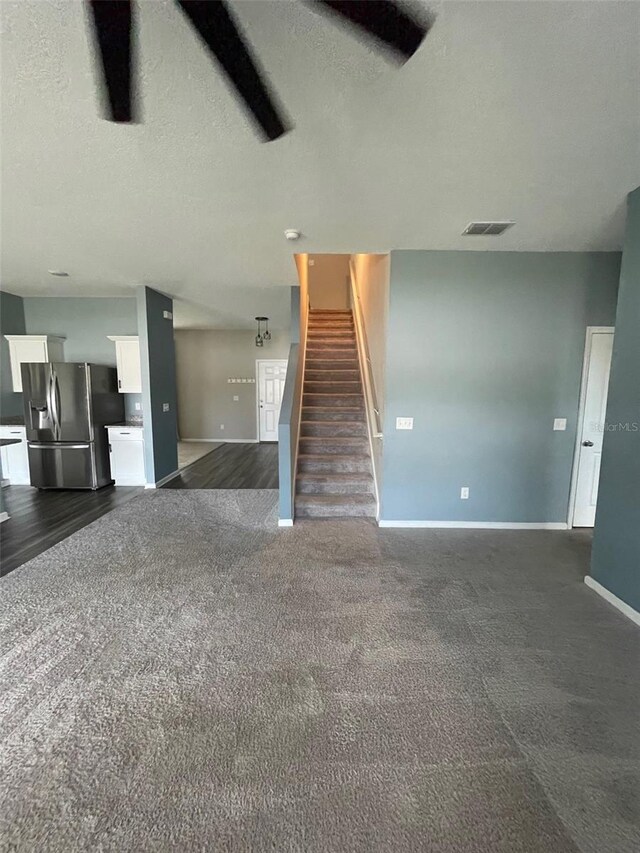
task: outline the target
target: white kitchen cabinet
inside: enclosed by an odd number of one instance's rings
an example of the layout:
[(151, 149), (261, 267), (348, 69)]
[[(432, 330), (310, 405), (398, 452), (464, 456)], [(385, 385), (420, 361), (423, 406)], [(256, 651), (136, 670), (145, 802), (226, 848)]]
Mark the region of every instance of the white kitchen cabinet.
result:
[(139, 336), (108, 336), (109, 340), (114, 341), (116, 349), (116, 361), (118, 381), (118, 388), (121, 393), (142, 393)]
[(9, 344), (12, 381), (14, 392), (22, 392), (21, 363), (27, 363), (60, 362), (64, 361), (64, 351), (63, 347), (65, 338), (61, 336), (41, 335), (4, 335)]
[(124, 427), (108, 427), (111, 475), (115, 482), (116, 486), (142, 486), (146, 484), (144, 460), (144, 444), (142, 427), (122, 426)]
[(22, 426), (0, 426), (0, 438), (19, 439), (21, 443), (7, 446), (0, 449), (2, 468), (2, 476), (12, 485), (30, 485), (30, 477), (26, 436), (26, 428)]

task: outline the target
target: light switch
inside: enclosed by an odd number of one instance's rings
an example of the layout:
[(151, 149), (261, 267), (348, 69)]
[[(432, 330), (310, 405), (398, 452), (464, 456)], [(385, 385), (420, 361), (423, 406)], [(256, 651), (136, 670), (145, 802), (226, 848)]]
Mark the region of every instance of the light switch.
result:
[(470, 498), (469, 497), (469, 487), (463, 486), (465, 487), (461, 487), (460, 494), (460, 498), (465, 500)]
[(164, 412), (168, 412), (170, 411), (170, 407), (169, 403), (166, 402), (162, 404), (162, 411)]
[(172, 312), (165, 310), (163, 312), (163, 318), (166, 319), (172, 320), (173, 319), (173, 315)]
[(413, 430), (413, 417), (396, 417), (396, 430)]
[(234, 401), (239, 401), (239, 397), (238, 395), (234, 395), (233, 398)]
[(140, 411), (141, 409), (141, 403), (136, 401), (134, 406), (136, 411)]
[(225, 428), (224, 424), (220, 424), (220, 430), (224, 430)]
[(562, 431), (566, 430), (567, 424), (567, 418), (554, 418), (553, 429), (555, 431)]

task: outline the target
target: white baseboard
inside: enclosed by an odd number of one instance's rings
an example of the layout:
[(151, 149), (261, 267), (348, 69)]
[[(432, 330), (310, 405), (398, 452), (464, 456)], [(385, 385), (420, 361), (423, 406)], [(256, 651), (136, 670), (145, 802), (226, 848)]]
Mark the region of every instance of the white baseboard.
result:
[(294, 522), (293, 519), (279, 519), (278, 522), (278, 526), (281, 527), (293, 527)]
[(9, 514), (5, 511), (1, 511), (3, 512), (0, 512), (0, 523), (4, 522), (10, 518)]
[(584, 583), (636, 624), (640, 626), (640, 613), (607, 589), (589, 575), (584, 578)]
[(378, 523), (381, 528), (437, 528), (460, 529), (486, 529), (509, 530), (567, 530), (566, 522), (549, 523), (490, 522), (456, 521), (418, 520), (388, 520), (380, 519)]
[(167, 475), (160, 480), (153, 483), (148, 483), (145, 485), (145, 489), (154, 489), (159, 488), (169, 481), (173, 479), (181, 473), (180, 469), (178, 469), (168, 475)]
[(232, 439), (221, 437), (223, 438), (181, 438), (180, 442), (203, 443), (258, 443), (258, 439)]

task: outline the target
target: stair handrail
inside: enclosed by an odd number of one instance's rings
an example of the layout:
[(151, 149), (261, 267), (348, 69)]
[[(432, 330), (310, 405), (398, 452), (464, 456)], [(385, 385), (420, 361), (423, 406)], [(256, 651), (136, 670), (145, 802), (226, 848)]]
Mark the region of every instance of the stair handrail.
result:
[(279, 526), (292, 526), (294, 518), (296, 477), (302, 406), (309, 304), (308, 294), (300, 289), (299, 296), (300, 300), (299, 323), (299, 343), (295, 342), (290, 345), (289, 356), (278, 425), (279, 513)]
[(367, 428), (376, 502), (376, 519), (380, 517), (380, 501), (379, 476), (375, 443), (383, 439), (381, 416), (377, 400), (371, 360), (369, 354), (366, 331), (354, 263), (351, 258), (349, 264), (351, 295), (351, 299), (359, 361), (361, 378), (364, 391)]
[(354, 262), (349, 260), (350, 280), (356, 337), (361, 365), (367, 366), (362, 371), (363, 385), (365, 393), (365, 398), (368, 420), (372, 412), (371, 423), (371, 433), (373, 437), (381, 439), (383, 435), (380, 409), (378, 405), (372, 366), (366, 334), (362, 308)]

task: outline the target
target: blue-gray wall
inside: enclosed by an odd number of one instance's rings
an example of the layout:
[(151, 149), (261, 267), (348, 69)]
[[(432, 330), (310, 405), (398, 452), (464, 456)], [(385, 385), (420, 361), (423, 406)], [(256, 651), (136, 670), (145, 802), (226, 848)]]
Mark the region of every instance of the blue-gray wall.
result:
[[(614, 324), (620, 253), (536, 253), (397, 251), (391, 253), (381, 514), (382, 520), (433, 520), (536, 523), (566, 523), (586, 326)], [(414, 431), (395, 431), (397, 416), (414, 417)], [(567, 431), (552, 431), (555, 417), (567, 418)], [(470, 500), (460, 500), (461, 486), (470, 487)]]
[(7, 334), (25, 334), (26, 330), (23, 298), (0, 290), (0, 416), (7, 417), (23, 415), (22, 393), (13, 391), (9, 351), (9, 345), (3, 336)]
[(592, 556), (591, 574), (602, 585), (636, 610), (640, 612), (640, 187), (628, 197), (627, 227), (622, 260), (616, 327), (606, 414), (607, 429), (603, 438), (603, 450)]
[[(24, 305), (27, 334), (55, 334), (65, 336), (64, 348), (65, 362), (87, 362), (116, 366), (115, 342), (108, 340), (108, 335), (137, 335), (137, 306), (135, 297), (96, 298), (92, 297), (24, 297)], [(125, 413), (128, 418), (140, 417), (142, 412), (135, 408), (135, 403), (141, 403), (141, 394), (124, 394)]]
[[(142, 374), (146, 479), (148, 483), (155, 483), (177, 470), (177, 404), (175, 350), (172, 320), (163, 318), (163, 311), (173, 312), (172, 299), (146, 286), (140, 286), (137, 291), (138, 326)], [(169, 412), (163, 412), (163, 403), (169, 403)]]
[(109, 335), (137, 335), (137, 310), (135, 298), (52, 297), (25, 297), (24, 303), (27, 332), (33, 334), (66, 335), (64, 346), (65, 362), (84, 361), (115, 366), (116, 362), (115, 343), (107, 339)]

